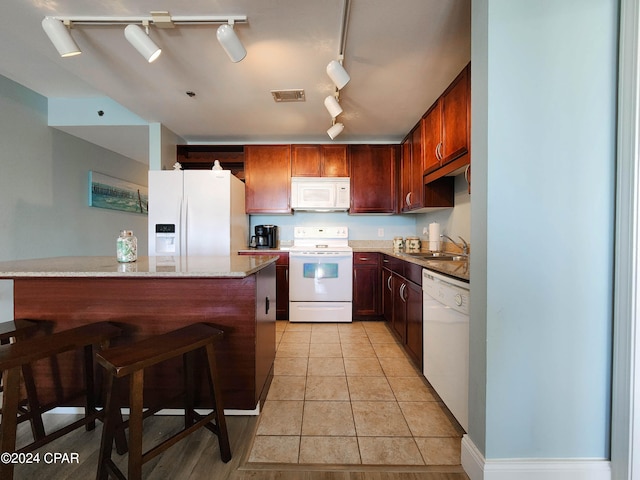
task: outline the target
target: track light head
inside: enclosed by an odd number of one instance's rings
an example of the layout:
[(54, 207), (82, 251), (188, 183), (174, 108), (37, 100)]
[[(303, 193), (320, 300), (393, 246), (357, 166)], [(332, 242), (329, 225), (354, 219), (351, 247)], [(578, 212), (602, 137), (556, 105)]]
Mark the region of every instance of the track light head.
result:
[(324, 99), (324, 104), (331, 116), (334, 118), (341, 114), (343, 110), (337, 98), (333, 95), (329, 95)]
[(326, 70), (328, 75), (334, 83), (339, 90), (343, 88), (350, 80), (350, 76), (349, 75), (340, 62), (336, 60), (333, 60), (327, 65)]
[(327, 133), (332, 140), (336, 138), (343, 131), (344, 127), (345, 126), (341, 123), (334, 123), (327, 131)]
[(244, 59), (247, 53), (246, 50), (237, 36), (233, 28), (233, 24), (222, 24), (217, 30), (216, 36), (218, 41), (228, 55), (232, 62), (236, 63)]
[(42, 26), (45, 32), (56, 49), (59, 53), (61, 57), (68, 57), (78, 55), (82, 52), (73, 39), (68, 29), (61, 20), (58, 20), (52, 17), (45, 17), (42, 22)]
[(161, 49), (154, 43), (143, 29), (137, 25), (133, 24), (129, 24), (124, 30), (125, 37), (148, 62), (151, 63), (159, 57), (161, 53)]

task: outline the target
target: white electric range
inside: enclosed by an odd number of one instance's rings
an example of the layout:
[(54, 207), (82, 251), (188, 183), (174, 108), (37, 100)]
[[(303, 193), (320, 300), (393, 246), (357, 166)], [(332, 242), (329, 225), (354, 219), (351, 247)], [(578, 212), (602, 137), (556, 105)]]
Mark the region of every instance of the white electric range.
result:
[(300, 226), (294, 228), (294, 241), (289, 254), (289, 322), (352, 322), (352, 288), (353, 250), (348, 244), (348, 227), (318, 227)]

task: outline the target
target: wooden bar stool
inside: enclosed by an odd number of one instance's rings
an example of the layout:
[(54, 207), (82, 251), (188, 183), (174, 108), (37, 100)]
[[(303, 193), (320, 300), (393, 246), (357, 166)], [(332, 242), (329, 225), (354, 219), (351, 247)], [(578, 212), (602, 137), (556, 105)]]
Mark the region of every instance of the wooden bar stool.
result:
[[(96, 410), (94, 375), (94, 345), (107, 346), (110, 340), (122, 333), (119, 328), (107, 322), (99, 322), (47, 335), (0, 346), (0, 369), (3, 378), (2, 421), (0, 428), (0, 452), (29, 452), (83, 425), (90, 429), (94, 428), (95, 420), (102, 418), (104, 412)], [(31, 371), (24, 369), (33, 362), (77, 349), (84, 349), (84, 387), (80, 394), (84, 397), (85, 409), (84, 417), (47, 435), (42, 429), (42, 435), (34, 435), (34, 441), (16, 451), (16, 431), (19, 418), (36, 419), (42, 425), (41, 414), (56, 407), (66, 405), (72, 399), (60, 399), (47, 405), (40, 405), (37, 399), (36, 384), (33, 392), (28, 393), (28, 409), (26, 413), (20, 410), (20, 375)], [(14, 464), (10, 463), (0, 463), (0, 479), (13, 479)], [(119, 451), (127, 451), (123, 436), (118, 436), (117, 443)], [(33, 378), (27, 379), (25, 383), (33, 382)]]
[(0, 323), (0, 344), (2, 345), (7, 344), (20, 339), (26, 338), (34, 334), (41, 326), (35, 321), (24, 319), (16, 319), (14, 320)]
[[(35, 334), (40, 329), (44, 330), (41, 324), (45, 322), (39, 322), (23, 319), (16, 319), (9, 321), (0, 323), (0, 345), (4, 345), (28, 338)], [(41, 415), (28, 416), (21, 417), (21, 421), (29, 419), (31, 424), (32, 436), (36, 439), (43, 437), (45, 433)], [(27, 364), (22, 366), (27, 398), (32, 397), (37, 398), (35, 395), (35, 387), (31, 370), (30, 365)], [(18, 408), (22, 414), (29, 415), (29, 403), (25, 401), (20, 403)], [(0, 382), (2, 382), (2, 371), (0, 371)], [(0, 385), (0, 392), (4, 390), (3, 385)]]
[[(222, 331), (209, 325), (198, 323), (129, 345), (116, 347), (96, 354), (97, 361), (109, 372), (105, 421), (100, 450), (97, 479), (106, 480), (110, 473), (118, 478), (125, 478), (111, 458), (113, 439), (117, 431), (128, 426), (129, 437), (128, 480), (137, 480), (141, 478), (143, 464), (155, 457), (200, 427), (206, 427), (218, 436), (221, 458), (226, 464), (231, 458), (231, 454), (217, 373), (215, 354), (213, 343), (222, 337)], [(144, 369), (179, 356), (183, 357), (184, 373), (184, 390), (179, 396), (183, 397), (185, 409), (185, 428), (146, 452), (142, 452), (142, 429), (143, 419), (161, 410), (165, 405), (155, 405), (143, 412)], [(210, 389), (213, 401), (213, 411), (205, 416), (199, 415), (194, 409), (193, 357), (199, 349), (206, 349)], [(129, 377), (129, 399), (130, 415), (128, 421), (123, 423), (120, 416), (121, 400), (122, 396), (118, 390), (124, 385), (120, 379)]]

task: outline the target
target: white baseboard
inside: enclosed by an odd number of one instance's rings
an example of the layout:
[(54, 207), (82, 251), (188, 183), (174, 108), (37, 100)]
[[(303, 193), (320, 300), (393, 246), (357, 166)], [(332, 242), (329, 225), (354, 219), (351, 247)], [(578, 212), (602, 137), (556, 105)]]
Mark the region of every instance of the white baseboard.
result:
[(466, 434), (462, 441), (461, 455), (463, 468), (471, 480), (611, 480), (611, 466), (610, 461), (603, 459), (497, 459), (486, 460)]

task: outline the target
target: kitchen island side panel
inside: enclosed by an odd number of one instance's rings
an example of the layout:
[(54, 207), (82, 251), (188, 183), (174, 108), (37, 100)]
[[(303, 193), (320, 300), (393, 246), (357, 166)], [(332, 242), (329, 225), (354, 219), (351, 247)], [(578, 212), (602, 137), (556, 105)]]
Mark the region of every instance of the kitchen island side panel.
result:
[[(14, 300), (15, 318), (28, 318), (51, 321), (55, 331), (99, 321), (111, 321), (121, 326), (125, 333), (112, 344), (128, 343), (197, 322), (204, 322), (216, 325), (224, 331), (224, 338), (217, 346), (218, 365), (225, 409), (255, 409), (262, 388), (256, 384), (256, 350), (274, 348), (256, 345), (256, 274), (242, 278), (62, 278), (28, 277), (14, 279)], [(48, 361), (40, 362), (34, 370), (44, 403), (59, 391), (54, 382), (54, 368), (59, 370), (65, 395), (76, 388), (82, 375), (80, 357), (81, 351), (71, 355), (60, 355), (56, 368)], [(145, 371), (145, 399), (156, 398), (158, 394), (166, 395), (183, 385), (180, 360)], [(275, 342), (275, 338), (260, 336), (260, 341)], [(207, 398), (203, 397), (199, 405), (207, 404)]]

